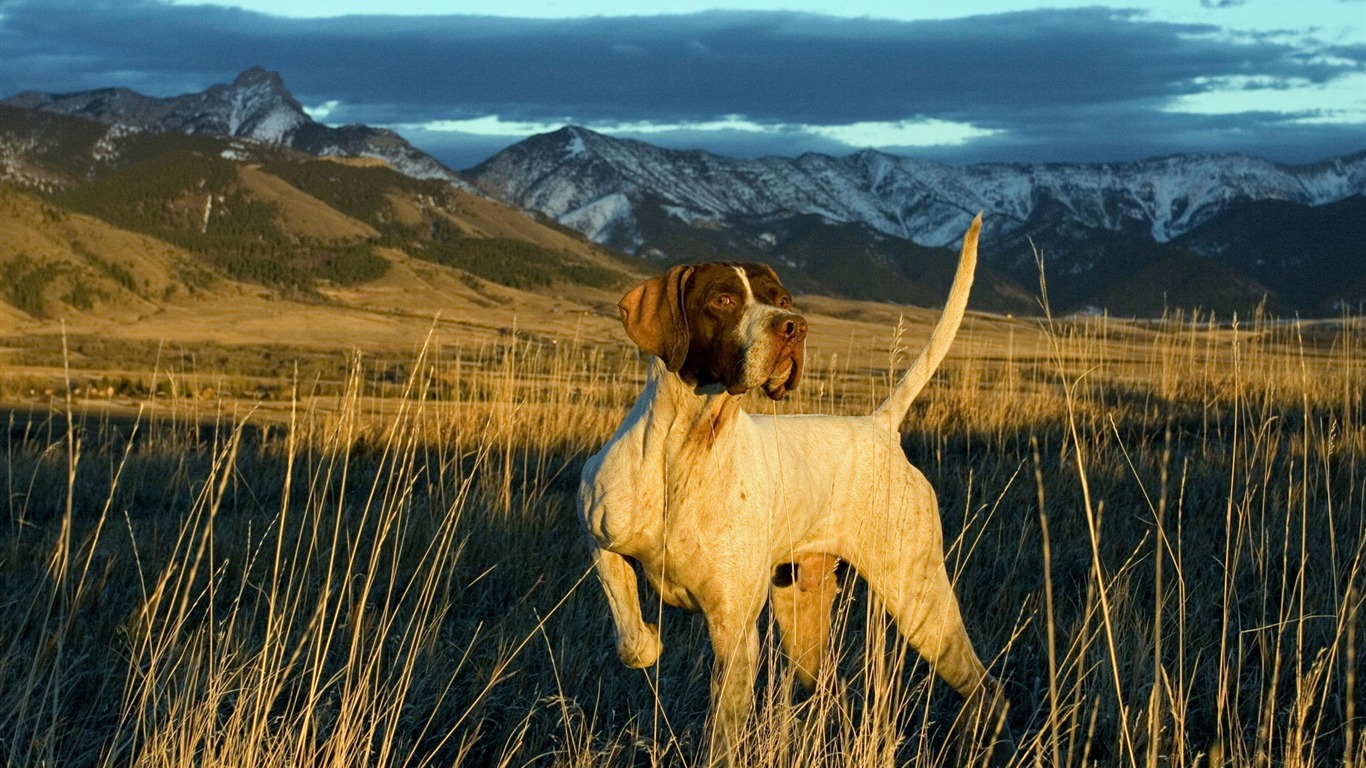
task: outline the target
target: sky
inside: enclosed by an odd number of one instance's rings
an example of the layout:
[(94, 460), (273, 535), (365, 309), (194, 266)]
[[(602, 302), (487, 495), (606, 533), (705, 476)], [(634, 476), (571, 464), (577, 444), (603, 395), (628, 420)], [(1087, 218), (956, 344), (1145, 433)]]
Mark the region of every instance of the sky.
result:
[(1247, 153), (1286, 163), (1306, 163), (1366, 150), (1366, 0), (1056, 0), (1049, 2), (866, 0), (594, 0), (0, 0), (0, 97), (28, 90), (67, 92), (122, 85), (156, 97), (199, 91), (257, 65), (274, 70), (314, 118), (329, 125), (360, 123), (391, 128), (454, 168), (465, 169), (529, 135), (571, 124), (664, 146), (742, 157), (820, 152), (841, 155), (867, 148), (947, 162), (1116, 162), (1182, 153)]

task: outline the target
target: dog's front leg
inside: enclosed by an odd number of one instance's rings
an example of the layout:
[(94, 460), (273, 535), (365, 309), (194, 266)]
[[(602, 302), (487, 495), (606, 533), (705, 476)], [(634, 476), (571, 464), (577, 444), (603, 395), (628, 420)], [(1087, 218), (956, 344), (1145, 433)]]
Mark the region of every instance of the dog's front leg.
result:
[(621, 555), (595, 546), (594, 553), (595, 567), (608, 601), (615, 628), (618, 656), (624, 664), (632, 668), (644, 668), (655, 664), (661, 652), (662, 644), (657, 625), (645, 622), (642, 615), (637, 585), (637, 575), (629, 560)]
[(737, 765), (738, 746), (744, 733), (753, 702), (753, 691), (757, 674), (759, 643), (757, 616), (747, 616), (744, 611), (723, 613), (708, 611), (706, 616), (715, 658), (711, 681), (711, 709), (713, 717), (709, 765)]

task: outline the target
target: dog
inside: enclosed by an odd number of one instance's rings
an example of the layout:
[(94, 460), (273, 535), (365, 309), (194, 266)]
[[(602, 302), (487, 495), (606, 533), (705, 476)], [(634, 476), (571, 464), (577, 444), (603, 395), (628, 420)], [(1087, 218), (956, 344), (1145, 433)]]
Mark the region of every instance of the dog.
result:
[(581, 518), (592, 539), (594, 564), (614, 621), (618, 656), (630, 668), (653, 666), (663, 649), (657, 625), (643, 621), (635, 563), (665, 603), (704, 614), (715, 658), (711, 678), (711, 763), (730, 763), (751, 710), (759, 656), (758, 618), (768, 601), (784, 648), (803, 687), (815, 689), (830, 626), (837, 562), (844, 561), (863, 577), (891, 614), (900, 633), (948, 684), (970, 700), (999, 694), (970, 642), (945, 567), (936, 495), (925, 477), (905, 459), (898, 430), (913, 400), (944, 358), (962, 320), (974, 273), (981, 215), (968, 228), (947, 304), (925, 347), (884, 403), (866, 417), (750, 415), (741, 409), (741, 396), (756, 388), (777, 401), (800, 383), (808, 321), (793, 311), (791, 297), (769, 266), (737, 263), (677, 266), (629, 291), (618, 305), (629, 339), (654, 358), (644, 390), (611, 439), (583, 467), (578, 501)]

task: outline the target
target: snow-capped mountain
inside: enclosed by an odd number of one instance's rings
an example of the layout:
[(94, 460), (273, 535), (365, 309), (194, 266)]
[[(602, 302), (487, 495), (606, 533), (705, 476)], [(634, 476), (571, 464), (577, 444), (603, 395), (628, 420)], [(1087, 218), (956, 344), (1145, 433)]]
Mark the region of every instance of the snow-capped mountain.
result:
[(335, 128), (315, 122), (286, 88), (280, 74), (257, 67), (243, 72), (230, 84), (217, 84), (202, 92), (164, 98), (146, 96), (126, 88), (110, 88), (66, 94), (49, 94), (27, 91), (0, 102), (10, 106), (82, 117), (131, 130), (213, 135), (288, 147), (316, 155), (377, 158), (414, 178), (437, 178), (459, 182), (459, 176), (391, 131), (353, 124)]
[(680, 222), (715, 227), (739, 222), (814, 215), (832, 222), (864, 224), (882, 233), (934, 248), (953, 244), (977, 211), (986, 211), (987, 233), (999, 244), (1042, 228), (1110, 231), (1164, 244), (1196, 228), (1237, 203), (1271, 200), (1316, 206), (1366, 193), (1366, 153), (1306, 166), (1285, 166), (1246, 156), (1178, 156), (1130, 163), (952, 166), (868, 150), (839, 158), (813, 153), (794, 158), (731, 159), (703, 152), (668, 150), (637, 141), (615, 139), (578, 127), (568, 127), (515, 144), (467, 173), (477, 187), (498, 198), (545, 214), (598, 240), (641, 252), (657, 246), (641, 230), (642, 206), (654, 206)]
[[(1366, 152), (1301, 167), (1244, 156), (1181, 156), (1112, 164), (984, 164), (958, 167), (866, 150), (842, 158), (810, 153), (796, 158), (733, 159), (698, 151), (675, 151), (570, 127), (524, 140), (465, 173), (478, 190), (498, 199), (543, 214), (594, 239), (633, 253), (673, 261), (714, 258), (763, 260), (788, 269), (817, 289), (892, 301), (935, 302), (934, 292), (947, 288), (954, 244), (977, 211), (985, 212), (982, 268), (974, 306), (1008, 312), (1037, 309), (1037, 246), (1045, 256), (1050, 298), (1057, 309), (1104, 307), (1122, 313), (1154, 314), (1170, 306), (1202, 307), (1228, 314), (1266, 303), (1275, 311), (1331, 314), (1366, 301), (1366, 252), (1361, 245), (1366, 205)], [(1251, 223), (1265, 220), (1265, 205), (1274, 205), (1282, 237), (1252, 236)]]

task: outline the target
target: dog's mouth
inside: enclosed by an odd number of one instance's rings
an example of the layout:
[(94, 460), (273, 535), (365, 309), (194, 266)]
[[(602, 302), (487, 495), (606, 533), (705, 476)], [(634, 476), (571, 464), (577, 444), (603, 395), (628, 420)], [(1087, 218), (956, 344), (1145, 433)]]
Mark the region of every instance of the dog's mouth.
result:
[(774, 400), (784, 399), (788, 391), (795, 383), (793, 375), (796, 364), (792, 358), (780, 361), (768, 380), (761, 385), (767, 396)]
[[(739, 370), (726, 387), (728, 394), (741, 395), (757, 387), (762, 389), (766, 395), (775, 400), (781, 400), (796, 383), (795, 378), (798, 371), (798, 359), (790, 354), (785, 354), (776, 359), (767, 376), (756, 381), (756, 376), (752, 373), (747, 377)], [(736, 368), (744, 369), (742, 365)]]
[(771, 373), (761, 386), (766, 395), (773, 400), (783, 400), (788, 392), (796, 387), (801, 377), (804, 349), (804, 344), (799, 341), (785, 345), (775, 360)]
[(773, 400), (782, 400), (797, 384), (801, 375), (804, 352), (803, 340), (794, 340), (781, 345), (758, 360), (754, 350), (741, 355), (729, 370), (729, 375), (719, 377), (725, 382), (726, 390), (730, 395), (741, 395), (753, 389), (760, 388)]

